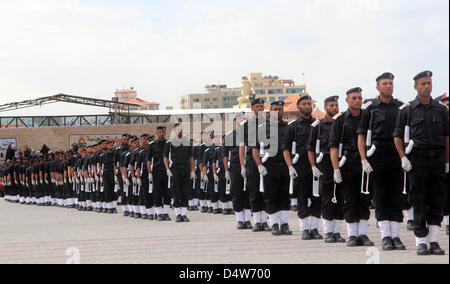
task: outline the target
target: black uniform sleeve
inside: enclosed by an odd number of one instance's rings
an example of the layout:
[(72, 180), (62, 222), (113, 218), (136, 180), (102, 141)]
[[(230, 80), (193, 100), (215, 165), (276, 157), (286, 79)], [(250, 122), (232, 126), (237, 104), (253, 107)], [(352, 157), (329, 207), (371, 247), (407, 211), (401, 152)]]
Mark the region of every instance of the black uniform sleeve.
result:
[(333, 122), (330, 135), (329, 147), (332, 148), (339, 148), (339, 145), (341, 141), (342, 130), (343, 124), (343, 119), (338, 119), (334, 121)]
[(294, 135), (295, 131), (294, 127), (296, 127), (296, 123), (294, 122), (287, 126), (285, 132), (286, 130), (282, 144), (282, 151), (287, 150), (291, 151), (292, 148), (292, 144), (295, 138)]
[(164, 148), (164, 157), (168, 158), (169, 156), (169, 154), (171, 143), (169, 140), (165, 145)]
[(311, 127), (309, 138), (307, 144), (307, 151), (316, 153), (315, 152), (316, 150), (316, 142), (318, 138), (318, 133), (320, 125), (319, 127), (319, 125), (315, 127)]
[(403, 139), (404, 137), (404, 131), (407, 121), (407, 116), (408, 108), (410, 107), (406, 107), (406, 108), (399, 112), (398, 115), (395, 128), (394, 131), (393, 136), (396, 137)]
[(372, 111), (369, 106), (369, 109), (368, 109), (362, 113), (362, 117), (360, 123), (360, 124), (357, 130), (357, 134), (367, 135), (366, 134), (369, 128), (370, 121), (370, 117), (372, 113)]

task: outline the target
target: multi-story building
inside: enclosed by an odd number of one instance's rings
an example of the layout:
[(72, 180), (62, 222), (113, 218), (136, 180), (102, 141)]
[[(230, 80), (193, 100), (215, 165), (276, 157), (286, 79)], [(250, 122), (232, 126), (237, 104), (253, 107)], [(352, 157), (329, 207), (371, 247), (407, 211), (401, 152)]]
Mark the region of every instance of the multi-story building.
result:
[(137, 92), (132, 86), (130, 89), (116, 90), (115, 95), (115, 100), (116, 98), (119, 102), (136, 104), (140, 106), (138, 107), (131, 107), (130, 109), (131, 111), (142, 110), (159, 110), (159, 108), (160, 104), (155, 102), (150, 102), (137, 98)]
[(231, 108), (238, 103), (238, 99), (241, 95), (241, 88), (228, 88), (227, 85), (207, 85), (205, 88), (205, 93), (191, 94), (186, 95), (179, 98), (179, 105), (180, 109), (214, 109)]
[(275, 101), (285, 100), (289, 97), (307, 93), (306, 89), (306, 85), (296, 85), (292, 79), (286, 80), (281, 79), (277, 76), (263, 76), (262, 73), (251, 73), (248, 77), (244, 76), (242, 79), (241, 95), (238, 100), (239, 103), (233, 107), (238, 108), (246, 108), (250, 107), (251, 97), (264, 98), (268, 104)]

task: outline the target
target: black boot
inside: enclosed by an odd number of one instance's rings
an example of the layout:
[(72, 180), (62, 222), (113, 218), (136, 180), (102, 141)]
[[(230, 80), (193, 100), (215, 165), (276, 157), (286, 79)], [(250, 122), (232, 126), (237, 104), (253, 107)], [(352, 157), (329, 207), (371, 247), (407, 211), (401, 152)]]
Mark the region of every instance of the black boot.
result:
[(151, 221), (155, 220), (154, 214), (150, 214), (148, 217), (148, 220), (152, 220)]
[(297, 212), (298, 211), (298, 207), (299, 206), (295, 205), (293, 206), (292, 207), (292, 211)]
[(302, 233), (302, 240), (311, 240), (311, 238), (310, 231), (308, 230), (304, 230)]
[(328, 233), (326, 234), (325, 235), (325, 240), (324, 238), (325, 243), (336, 243), (336, 240), (334, 238), (333, 233)]
[(358, 238), (355, 236), (350, 236), (347, 242), (347, 246), (350, 247), (357, 247), (359, 245), (358, 242)]
[(238, 222), (237, 227), (238, 230), (244, 230), (246, 228), (244, 223), (242, 222)]
[(182, 216), (183, 222), (190, 222), (189, 218), (186, 216)]
[(335, 240), (336, 243), (345, 243), (346, 241), (345, 239), (341, 237), (340, 233), (335, 233), (333, 236)]
[(289, 225), (287, 224), (282, 224), (281, 226), (281, 230), (280, 230), (282, 235), (292, 235), (292, 231), (289, 230)]
[(139, 219), (143, 218), (141, 217), (143, 216), (139, 213), (136, 213), (134, 216), (134, 218)]
[(178, 223), (183, 222), (183, 219), (181, 215), (177, 215), (176, 218), (175, 222)]
[(445, 255), (445, 251), (440, 248), (439, 243), (435, 242), (431, 242), (433, 243), (430, 243), (429, 253), (432, 255)]
[(413, 220), (409, 220), (408, 222), (407, 220), (407, 230), (410, 231), (414, 231), (415, 227), (414, 225), (414, 221)]
[(406, 250), (406, 246), (401, 242), (400, 238), (396, 237), (398, 238), (394, 238), (393, 241), (394, 249), (397, 250)]
[(446, 225), (446, 235), (449, 235), (449, 225)]
[(123, 216), (126, 217), (127, 217), (131, 214), (129, 212), (125, 211), (124, 213), (123, 211)]
[(148, 220), (149, 219), (149, 215), (145, 214), (143, 215), (142, 216), (143, 221), (144, 220)]
[(213, 213), (214, 211), (212, 207), (210, 207), (207, 209), (207, 213)]
[(212, 213), (216, 215), (219, 214), (220, 214), (220, 213), (219, 209), (214, 209)]
[(271, 229), (271, 231), (273, 236), (277, 236), (281, 235), (281, 232), (278, 224), (274, 224)]
[(430, 253), (426, 244), (419, 244), (419, 246), (417, 248), (417, 255), (422, 256), (429, 255)]
[(201, 207), (201, 211), (199, 212), (203, 213), (207, 213), (208, 209), (207, 207), (203, 206)]
[(272, 231), (272, 230), (267, 223), (268, 222), (264, 222), (263, 224), (262, 222), (262, 226), (264, 230), (264, 231), (268, 232)]
[(322, 234), (321, 236), (317, 229), (313, 229), (312, 231), (311, 229), (310, 236), (311, 234), (311, 239), (318, 240), (322, 240), (323, 238)]
[(116, 208), (113, 208), (112, 211), (113, 214), (117, 214), (118, 212)]
[(360, 246), (365, 246), (370, 247), (374, 246), (374, 243), (371, 241), (370, 240), (367, 235), (360, 235), (358, 241)]
[(264, 229), (261, 223), (256, 223), (252, 230), (254, 232), (260, 232), (264, 231)]
[(253, 227), (250, 221), (248, 221), (244, 223), (245, 227), (245, 229), (247, 229), (252, 230), (253, 228)]
[(382, 249), (385, 251), (390, 251), (394, 250), (394, 248), (393, 241), (391, 237), (386, 237), (382, 239)]
[(157, 221), (159, 221), (160, 222), (165, 220), (164, 217), (165, 216), (161, 214), (157, 216)]
[(134, 218), (135, 213), (134, 212), (130, 212), (129, 217)]
[(170, 214), (165, 214), (164, 217), (165, 221), (171, 221), (171, 219), (169, 215)]

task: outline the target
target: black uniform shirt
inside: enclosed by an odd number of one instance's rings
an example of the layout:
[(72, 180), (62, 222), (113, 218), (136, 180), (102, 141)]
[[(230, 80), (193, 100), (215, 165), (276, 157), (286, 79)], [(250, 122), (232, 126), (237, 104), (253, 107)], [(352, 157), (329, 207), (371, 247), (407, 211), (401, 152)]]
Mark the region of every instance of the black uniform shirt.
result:
[(165, 171), (164, 158), (164, 151), (167, 140), (165, 139), (161, 141), (160, 140), (152, 141), (149, 145), (149, 149), (147, 152), (147, 160), (151, 162), (153, 158), (152, 168), (153, 166), (153, 171), (159, 170), (160, 171)]
[[(254, 163), (254, 160), (252, 154), (252, 148), (256, 145), (258, 137), (258, 129), (260, 121), (257, 117), (254, 116), (248, 120), (241, 123), (238, 128), (237, 133), (237, 140), (238, 144), (244, 143), (245, 146), (247, 146), (247, 152), (245, 153), (246, 157), (246, 162)], [(244, 141), (241, 140), (244, 139)]]
[(307, 151), (314, 152), (315, 154), (316, 150), (316, 143), (318, 138), (320, 141), (320, 151), (325, 155), (329, 155), (330, 153), (329, 140), (331, 132), (333, 121), (329, 121), (329, 120), (325, 118), (321, 120), (320, 120), (318, 124), (319, 125), (315, 125), (316, 122), (312, 124), (310, 136), (307, 147)]
[(240, 164), (239, 153), (239, 143), (237, 143), (237, 132), (235, 129), (234, 131), (227, 133), (225, 137), (225, 146), (221, 147), (222, 151), (222, 159), (224, 158), (223, 157), (227, 156), (231, 164)]
[(101, 156), (100, 159), (100, 163), (101, 163), (103, 168), (103, 172), (112, 172), (114, 169), (115, 153), (113, 152), (111, 153), (107, 153)]
[(308, 141), (311, 129), (311, 125), (314, 121), (312, 117), (307, 119), (299, 116), (296, 120), (290, 123), (286, 129), (286, 133), (284, 139), (282, 147), (282, 151), (287, 150), (290, 152), (292, 151), (292, 146), (293, 142), (297, 142), (297, 147), (296, 152), (300, 157), (300, 161), (304, 162), (308, 161), (307, 148)]
[[(270, 136), (270, 127), (278, 127), (278, 136), (276, 139), (277, 143), (277, 147), (275, 150), (271, 150), (270, 157), (267, 162), (270, 163), (280, 163), (284, 162), (283, 149), (282, 151), (283, 145), (285, 141), (285, 136), (288, 132), (288, 125), (285, 121), (277, 122), (273, 122), (272, 120), (268, 120), (263, 124), (258, 127), (263, 129), (261, 132), (265, 130), (267, 139), (273, 139)], [(258, 140), (256, 147), (251, 147), (260, 150), (260, 141)], [(264, 148), (266, 150), (270, 150), (271, 146), (265, 142), (266, 144)]]
[(414, 101), (410, 102), (410, 105), (401, 110), (398, 117), (394, 133), (394, 137), (404, 138), (404, 130), (406, 125), (408, 125), (408, 112), (409, 114), (410, 137), (414, 142), (414, 149), (441, 149), (445, 148), (445, 137), (449, 136), (449, 116), (446, 107), (437, 102), (432, 99), (431, 100), (430, 104), (422, 105), (417, 97)]
[(350, 110), (347, 111), (338, 116), (333, 123), (331, 132), (330, 137), (330, 142), (329, 144), (330, 148), (339, 148), (339, 145), (342, 141), (343, 145), (343, 150), (350, 152), (356, 155), (359, 155), (358, 151), (357, 138), (357, 132), (364, 112), (365, 111), (361, 110), (360, 115), (355, 117), (351, 115)]
[(171, 151), (171, 158), (174, 166), (190, 167), (190, 158), (193, 157), (193, 148), (191, 143), (189, 139), (183, 136), (182, 140), (175, 139), (167, 141), (164, 151), (164, 157), (169, 158), (169, 154)]
[(392, 148), (394, 146), (393, 135), (395, 129), (396, 121), (399, 112), (399, 108), (404, 104), (396, 99), (392, 99), (390, 103), (383, 103), (379, 97), (365, 110), (359, 127), (357, 133), (366, 135), (370, 127), (370, 120), (372, 120), (372, 143), (378, 146), (380, 145), (377, 143), (390, 144)]

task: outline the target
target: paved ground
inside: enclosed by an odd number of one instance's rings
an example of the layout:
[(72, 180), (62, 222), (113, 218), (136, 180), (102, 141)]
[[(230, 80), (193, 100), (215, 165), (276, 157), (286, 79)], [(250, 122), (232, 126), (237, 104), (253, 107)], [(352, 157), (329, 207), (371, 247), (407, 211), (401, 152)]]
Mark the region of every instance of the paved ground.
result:
[[(347, 248), (345, 244), (328, 245), (321, 241), (302, 241), (300, 237), (299, 226), (294, 213), (291, 214), (290, 226), (294, 233), (292, 236), (274, 237), (269, 233), (253, 233), (249, 231), (236, 231), (234, 216), (227, 216), (196, 213), (189, 213), (191, 223), (159, 222), (125, 218), (120, 215), (107, 215), (50, 207), (25, 206), (7, 203), (1, 198), (0, 203), (0, 263), (64, 263), (78, 260), (82, 263), (141, 263), (198, 264), (254, 264), (349, 263), (362, 264), (376, 261), (378, 255), (380, 263), (439, 263), (448, 264), (449, 239), (442, 228), (441, 245), (446, 251), (446, 256), (434, 256), (420, 257), (416, 255), (413, 235), (403, 227), (401, 236), (409, 250), (401, 252), (383, 252), (376, 248), (380, 248), (379, 234), (373, 218), (370, 223), (369, 237), (377, 243), (375, 249), (359, 248)], [(344, 228), (343, 236), (347, 235)]]

